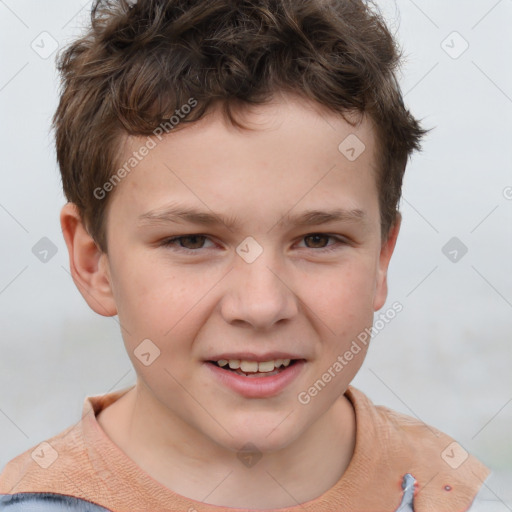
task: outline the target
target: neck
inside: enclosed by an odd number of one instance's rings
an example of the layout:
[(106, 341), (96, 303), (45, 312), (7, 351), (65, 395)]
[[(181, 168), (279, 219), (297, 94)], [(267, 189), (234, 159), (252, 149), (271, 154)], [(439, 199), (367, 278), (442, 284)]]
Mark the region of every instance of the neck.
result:
[(356, 427), (354, 410), (349, 400), (343, 395), (297, 439), (282, 449), (266, 453), (259, 460), (248, 458), (244, 465), (235, 452), (225, 449), (203, 434), (174, 416), (153, 397), (149, 397), (143, 386), (138, 385), (98, 415), (97, 420), (110, 439), (147, 474), (167, 488), (183, 496), (212, 505), (239, 508), (274, 509), (294, 506), (315, 499), (335, 485), (347, 468), (354, 452)]

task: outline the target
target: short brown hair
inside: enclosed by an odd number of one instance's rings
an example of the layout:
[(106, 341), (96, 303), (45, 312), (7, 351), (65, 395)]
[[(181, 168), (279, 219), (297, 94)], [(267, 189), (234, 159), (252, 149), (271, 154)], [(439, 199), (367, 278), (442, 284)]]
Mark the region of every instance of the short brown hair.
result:
[(149, 135), (193, 97), (197, 106), (181, 121), (182, 125), (199, 120), (214, 103), (221, 102), (224, 114), (235, 126), (244, 127), (233, 117), (233, 111), (245, 106), (265, 103), (277, 92), (294, 92), (319, 103), (344, 117), (349, 112), (367, 113), (375, 125), (379, 159), (377, 181), (383, 240), (395, 221), (406, 163), (413, 150), (420, 150), (420, 139), (426, 132), (405, 107), (395, 74), (401, 58), (401, 52), (378, 10), (362, 0), (142, 0), (135, 3), (124, 0), (95, 0), (91, 12), (91, 25), (86, 33), (59, 53), (57, 65), (62, 77), (62, 91), (59, 105), (53, 119), (58, 160), (66, 199), (76, 204), (88, 230), (100, 249), (106, 252), (105, 211), (109, 198), (98, 199), (94, 191), (109, 180), (118, 166), (123, 135)]

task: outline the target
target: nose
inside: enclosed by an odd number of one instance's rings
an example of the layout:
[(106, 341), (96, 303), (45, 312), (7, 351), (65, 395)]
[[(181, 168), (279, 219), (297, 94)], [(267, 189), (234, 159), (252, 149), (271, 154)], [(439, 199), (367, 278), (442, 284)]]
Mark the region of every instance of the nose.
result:
[(241, 258), (235, 261), (233, 270), (229, 274), (226, 290), (221, 302), (221, 313), (226, 322), (233, 324), (244, 324), (258, 330), (269, 330), (278, 322), (292, 319), (298, 312), (298, 299), (293, 289), (293, 284), (271, 251), (267, 249), (254, 261), (250, 263)]

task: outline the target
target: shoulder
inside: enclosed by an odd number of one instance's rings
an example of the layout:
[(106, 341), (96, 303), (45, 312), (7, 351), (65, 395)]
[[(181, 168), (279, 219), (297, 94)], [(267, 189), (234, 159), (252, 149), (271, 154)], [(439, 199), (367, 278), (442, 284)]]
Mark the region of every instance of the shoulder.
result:
[(5, 466), (0, 474), (0, 494), (6, 494), (44, 492), (66, 493), (66, 489), (62, 489), (63, 481), (61, 475), (65, 473), (71, 477), (80, 473), (90, 467), (82, 435), (80, 421), (52, 437), (30, 448), (9, 461)]
[[(354, 405), (356, 411), (356, 415), (361, 422), (359, 427), (371, 432), (372, 437), (377, 438), (383, 454), (396, 453), (413, 460), (438, 464), (443, 468), (447, 466), (452, 467), (468, 454), (452, 437), (447, 434), (415, 417), (394, 410), (382, 405), (376, 405), (361, 391), (350, 385), (350, 399)], [(458, 460), (452, 461), (450, 455), (455, 456)]]
[(489, 475), (490, 470), (459, 443), (447, 434), (418, 419), (383, 406), (373, 404), (371, 400), (358, 390), (350, 386), (350, 398), (353, 403), (359, 420), (357, 428), (363, 430), (357, 435), (372, 448), (372, 465), (381, 473), (380, 468), (385, 468), (386, 472), (396, 475), (410, 474), (417, 480), (413, 510), (468, 510)]
[(18, 493), (9, 495), (0, 495), (0, 507), (2, 511), (9, 512), (105, 512), (110, 512), (106, 508), (82, 499), (70, 496), (52, 493)]

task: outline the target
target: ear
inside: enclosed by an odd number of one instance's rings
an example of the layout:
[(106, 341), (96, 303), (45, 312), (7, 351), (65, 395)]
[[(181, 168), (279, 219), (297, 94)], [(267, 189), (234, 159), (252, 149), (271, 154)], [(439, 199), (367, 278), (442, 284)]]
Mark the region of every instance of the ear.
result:
[(61, 209), (60, 220), (63, 235), (68, 249), (70, 269), (73, 281), (88, 304), (96, 313), (105, 316), (113, 316), (117, 314), (117, 310), (112, 291), (107, 254), (103, 253), (86, 230), (77, 207), (74, 203), (68, 203)]
[(377, 311), (382, 308), (386, 300), (388, 292), (387, 281), (387, 274), (389, 263), (395, 247), (402, 220), (401, 213), (397, 212), (395, 223), (391, 227), (389, 231), (387, 240), (382, 244), (380, 254), (376, 285), (376, 290), (374, 300), (374, 311)]

